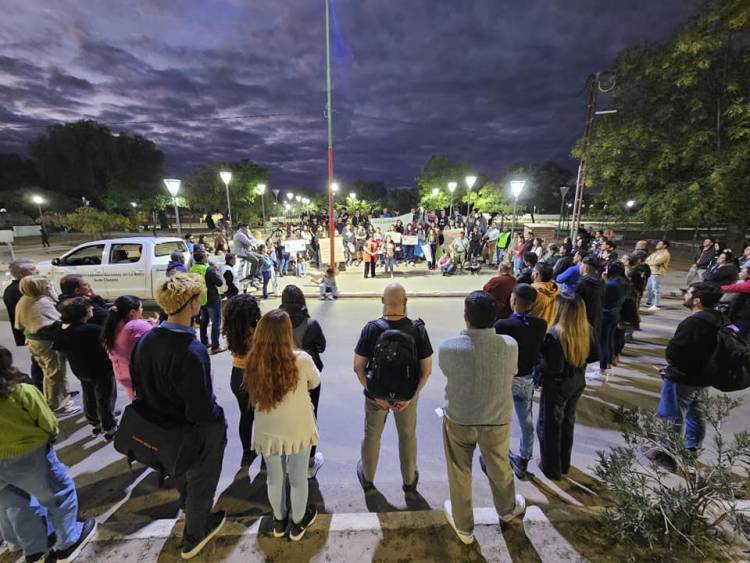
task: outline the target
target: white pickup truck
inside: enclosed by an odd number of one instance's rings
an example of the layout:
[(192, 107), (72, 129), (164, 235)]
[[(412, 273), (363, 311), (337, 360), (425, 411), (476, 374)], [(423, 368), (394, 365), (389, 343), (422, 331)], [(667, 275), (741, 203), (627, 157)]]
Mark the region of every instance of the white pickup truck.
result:
[(112, 300), (122, 295), (133, 295), (146, 300), (153, 300), (155, 284), (166, 275), (166, 271), (172, 252), (177, 251), (184, 253), (187, 261), (190, 259), (185, 241), (176, 237), (134, 237), (94, 241), (81, 244), (58, 258), (37, 264), (40, 274), (48, 276), (52, 280), (55, 287), (59, 289), (59, 280), (65, 275), (74, 273), (83, 275), (89, 280), (96, 293), (108, 300)]

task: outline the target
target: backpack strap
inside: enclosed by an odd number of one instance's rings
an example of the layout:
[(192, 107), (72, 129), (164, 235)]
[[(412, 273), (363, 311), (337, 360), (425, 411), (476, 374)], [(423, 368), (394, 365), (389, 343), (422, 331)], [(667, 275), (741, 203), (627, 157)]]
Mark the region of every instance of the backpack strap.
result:
[(383, 331), (389, 330), (390, 329), (390, 325), (389, 324), (386, 320), (381, 317), (381, 318), (378, 319), (374, 321), (374, 324)]

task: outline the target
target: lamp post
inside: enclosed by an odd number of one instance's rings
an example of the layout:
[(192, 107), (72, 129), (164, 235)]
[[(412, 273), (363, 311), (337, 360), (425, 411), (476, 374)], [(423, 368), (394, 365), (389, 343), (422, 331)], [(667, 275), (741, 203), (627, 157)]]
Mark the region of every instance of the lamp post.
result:
[(471, 191), (477, 179), (477, 177), (473, 175), (465, 176), (465, 180), (467, 187), (467, 192), (469, 200), (467, 211), (467, 218), (471, 213)]
[(456, 190), (457, 186), (457, 182), (453, 181), (449, 181), (447, 184), (448, 189), (451, 195), (450, 211), (449, 218), (449, 219), (453, 217), (453, 205), (454, 191)]
[(564, 209), (564, 205), (567, 194), (571, 188), (568, 186), (560, 186), (559, 188), (561, 199), (560, 214), (558, 224), (558, 238), (562, 227), (562, 220)]
[(280, 192), (280, 189), (273, 189), (271, 190), (274, 195), (276, 202), (277, 206), (278, 204), (278, 196)]
[(525, 180), (516, 180), (511, 182), (511, 190), (514, 197), (514, 203), (512, 221), (511, 236), (514, 236), (515, 234), (517, 215), (517, 207), (518, 199), (525, 185)]
[(261, 196), (262, 206), (262, 212), (263, 226), (265, 227), (266, 220), (265, 209), (264, 198), (264, 194), (266, 190), (266, 184), (261, 183), (257, 185), (257, 189)]
[(43, 216), (42, 212), (41, 205), (45, 203), (45, 202), (44, 198), (38, 195), (34, 195), (31, 199), (33, 203), (37, 205), (39, 216), (40, 226), (43, 226)]
[(224, 182), (226, 190), (227, 207), (229, 224), (232, 225), (232, 219), (231, 204), (229, 190), (229, 184), (232, 178), (232, 173), (229, 171), (220, 171), (220, 179)]
[(181, 236), (181, 227), (180, 223), (178, 206), (177, 201), (177, 195), (179, 191), (181, 184), (181, 180), (177, 179), (164, 179), (163, 181), (167, 189), (172, 196), (174, 205), (176, 223), (178, 235)]

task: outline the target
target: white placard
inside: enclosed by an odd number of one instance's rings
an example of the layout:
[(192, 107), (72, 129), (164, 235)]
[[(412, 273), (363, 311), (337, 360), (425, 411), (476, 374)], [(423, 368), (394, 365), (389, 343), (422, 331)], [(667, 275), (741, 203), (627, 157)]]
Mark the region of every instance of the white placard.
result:
[(406, 235), (402, 236), (402, 241), (404, 245), (417, 245), (418, 243), (418, 236), (414, 235)]
[(284, 251), (289, 252), (305, 252), (307, 245), (307, 241), (303, 239), (288, 239), (283, 242)]
[(387, 232), (383, 234), (383, 239), (381, 239), (385, 242), (386, 238), (390, 237), (392, 242), (396, 244), (400, 244), (402, 237), (401, 233), (397, 232)]
[(427, 262), (433, 262), (431, 248), (429, 244), (423, 244), (422, 246), (422, 250), (424, 254), (425, 260), (426, 258)]
[(408, 213), (396, 217), (386, 218), (382, 218), (370, 219), (370, 224), (375, 228), (380, 227), (382, 232), (385, 233), (390, 227), (394, 223), (399, 220), (405, 225), (411, 223), (412, 217), (412, 213)]

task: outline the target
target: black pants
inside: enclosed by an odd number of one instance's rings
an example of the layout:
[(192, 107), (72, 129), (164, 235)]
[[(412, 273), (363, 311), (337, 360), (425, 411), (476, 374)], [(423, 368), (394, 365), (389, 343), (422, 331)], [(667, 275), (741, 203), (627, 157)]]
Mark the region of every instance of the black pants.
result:
[(116, 399), (116, 385), (114, 375), (111, 373), (98, 380), (81, 380), (83, 408), (85, 417), (88, 422), (92, 427), (101, 429), (105, 432), (112, 432), (116, 427), (116, 422), (114, 414), (114, 410)]
[(222, 420), (218, 422), (205, 423), (198, 426), (194, 436), (198, 450), (197, 456), (190, 468), (185, 474), (175, 479), (180, 496), (180, 504), (184, 507), (185, 515), (184, 548), (192, 549), (206, 536), (208, 524), (208, 518), (213, 505), (213, 500), (221, 473), (224, 451), (226, 444), (226, 422)]
[(624, 348), (625, 344), (625, 328), (620, 326), (621, 323), (618, 323), (614, 330), (613, 341), (613, 356), (620, 356)]
[[(318, 405), (320, 396), (321, 384), (319, 386), (313, 389), (309, 390), (309, 393), (313, 407), (315, 420), (317, 421), (317, 417)], [(316, 445), (312, 445), (310, 452), (310, 458), (312, 459), (316, 452)]]
[(599, 347), (599, 353), (600, 369), (606, 369), (610, 367), (614, 356), (615, 339), (614, 338), (615, 330), (619, 321), (619, 316), (605, 310), (602, 316), (602, 320), (598, 343)]
[(41, 368), (35, 359), (32, 356), (31, 361), (31, 367), (30, 374), (32, 379), (33, 385), (43, 392), (43, 373)]
[(583, 370), (577, 370), (575, 377), (560, 379), (548, 377), (543, 378), (537, 426), (537, 434), (540, 445), (541, 457), (541, 468), (547, 477), (553, 479), (560, 479), (562, 474), (569, 472), (574, 434), (575, 417), (577, 403), (585, 387), (585, 378)]
[(368, 277), (368, 272), (370, 272), (371, 277), (375, 278), (376, 277), (375, 270), (376, 266), (376, 262), (375, 261), (371, 261), (369, 262), (365, 262), (364, 265), (364, 276), (366, 280)]
[(239, 435), (244, 453), (252, 452), (252, 431), (254, 420), (254, 411), (249, 401), (249, 395), (243, 383), (244, 370), (241, 368), (233, 367), (231, 372), (230, 385), (231, 389), (237, 400), (240, 412), (239, 431)]

